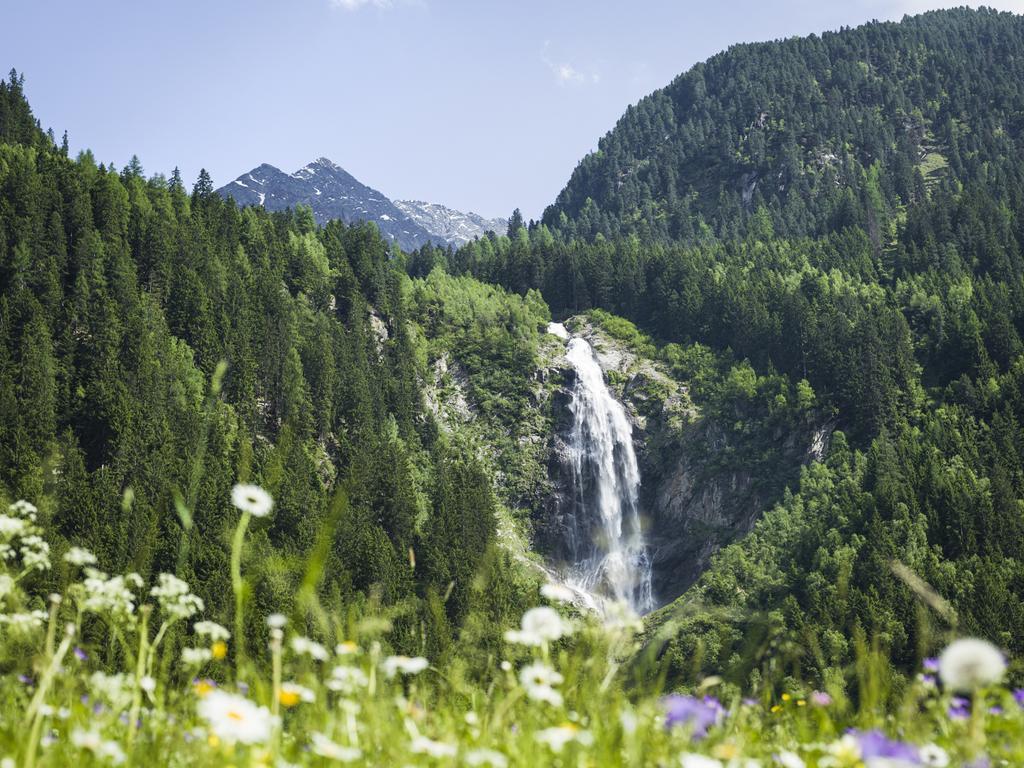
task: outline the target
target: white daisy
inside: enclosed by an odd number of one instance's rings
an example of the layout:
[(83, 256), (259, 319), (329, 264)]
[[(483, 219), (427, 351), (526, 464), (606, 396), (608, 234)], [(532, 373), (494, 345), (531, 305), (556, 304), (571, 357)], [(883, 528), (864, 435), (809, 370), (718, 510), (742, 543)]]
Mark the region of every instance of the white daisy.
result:
[(553, 669), (539, 662), (535, 662), (522, 668), (519, 677), (528, 697), (532, 700), (545, 702), (557, 707), (563, 704), (563, 696), (553, 687), (563, 683), (563, 676)]
[(535, 733), (535, 739), (539, 742), (546, 745), (554, 752), (561, 752), (568, 743), (575, 742), (585, 745), (593, 744), (593, 737), (589, 732), (582, 730), (577, 726), (571, 723), (566, 723), (559, 726), (544, 729)]
[(318, 732), (312, 732), (311, 737), (311, 751), (318, 756), (344, 763), (353, 762), (360, 759), (363, 753), (359, 748), (340, 745)]
[(933, 744), (929, 744), (920, 748), (919, 753), (919, 758), (922, 764), (934, 768), (947, 768), (951, 762), (948, 753), (940, 746)]
[(259, 486), (251, 484), (238, 484), (233, 487), (231, 497), (232, 504), (242, 512), (246, 512), (255, 517), (266, 517), (271, 513), (273, 506), (273, 498)]
[(383, 670), (387, 678), (392, 678), (399, 673), (403, 675), (416, 675), (423, 671), (429, 667), (429, 661), (422, 657), (410, 657), (398, 655), (400, 656), (389, 656), (382, 663)]
[(229, 743), (238, 742), (246, 744), (264, 743), (270, 739), (274, 725), (274, 719), (267, 707), (259, 706), (242, 696), (214, 689), (199, 701), (197, 709), (199, 715), (208, 722), (211, 733)]

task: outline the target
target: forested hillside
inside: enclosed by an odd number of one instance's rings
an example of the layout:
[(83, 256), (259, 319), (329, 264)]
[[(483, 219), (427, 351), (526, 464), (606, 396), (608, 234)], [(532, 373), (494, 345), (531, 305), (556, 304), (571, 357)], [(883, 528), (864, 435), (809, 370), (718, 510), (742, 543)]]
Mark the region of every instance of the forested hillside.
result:
[[(1019, 149), (1024, 138), (1024, 18), (989, 11), (953, 10), (816, 37), (729, 49), (638, 105), (582, 164), (543, 223), (511, 229), (510, 237), (474, 242), (445, 260), (450, 270), (465, 271), (520, 291), (539, 286), (557, 317), (595, 306), (628, 317), (666, 345), (662, 353), (683, 381), (700, 378), (702, 346), (735, 360), (738, 391), (759, 391), (741, 366), (786, 379), (776, 408), (797, 397), (834, 416), (838, 430), (825, 463), (811, 467), (748, 539), (725, 551), (680, 605), (688, 614), (671, 655), (683, 675), (728, 668), (738, 681), (747, 680), (759, 650), (787, 646), (818, 672), (851, 659), (854, 636), (877, 637), (901, 667), (913, 660), (931, 630), (917, 620), (918, 596), (891, 571), (893, 560), (904, 562), (953, 604), (960, 626), (1021, 651), (1024, 635), (1024, 442), (1020, 427), (1024, 417), (1024, 163)], [(762, 179), (746, 201), (739, 186), (744, 174)], [(749, 416), (733, 410), (738, 427)]]
[[(137, 160), (120, 171), (98, 165), (87, 151), (74, 160), (39, 130), (22, 92), (22, 79), (13, 73), (0, 89), (0, 491), (7, 499), (31, 498), (62, 540), (90, 548), (114, 571), (172, 572), (194, 584), (214, 617), (225, 618), (230, 609), (229, 540), (237, 517), (225, 502), (234, 482), (259, 482), (277, 500), (273, 520), (256, 526), (249, 556), (254, 573), (252, 633), (265, 632), (260, 618), (271, 610), (305, 610), (311, 598), (397, 611), (397, 636), (419, 650), (425, 620), (435, 654), (451, 642), (472, 602), (484, 614), (516, 608), (515, 591), (488, 601), (487, 577), (510, 583), (508, 557), (494, 549), (496, 500), (491, 467), (460, 434), (441, 430), (423, 400), (427, 341), (409, 313), (412, 289), (401, 254), (392, 252), (373, 225), (348, 227), (336, 221), (318, 229), (308, 208), (272, 214), (221, 200), (204, 171), (189, 194), (178, 174), (146, 176)], [(512, 335), (500, 290), (488, 289), (491, 318), (468, 317), (458, 332), (476, 351), (475, 366), (492, 378), (527, 364), (546, 314), (519, 313), (526, 336)], [(472, 284), (446, 297), (453, 308)], [(426, 325), (431, 334), (455, 331)], [(485, 578), (472, 590), (471, 577)]]

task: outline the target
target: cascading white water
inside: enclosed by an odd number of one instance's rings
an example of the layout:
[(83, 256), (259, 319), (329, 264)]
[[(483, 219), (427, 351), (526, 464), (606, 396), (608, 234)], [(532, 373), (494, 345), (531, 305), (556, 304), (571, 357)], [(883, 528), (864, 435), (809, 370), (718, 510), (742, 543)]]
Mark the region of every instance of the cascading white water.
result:
[(632, 440), (632, 428), (621, 403), (614, 398), (605, 383), (603, 374), (593, 349), (584, 338), (571, 338), (561, 324), (551, 324), (549, 331), (568, 340), (567, 358), (577, 372), (571, 402), (573, 424), (568, 443), (572, 469), (572, 511), (567, 544), (573, 563), (567, 582), (570, 586), (626, 602), (639, 614), (653, 609), (651, 564), (643, 538), (638, 507), (640, 475)]

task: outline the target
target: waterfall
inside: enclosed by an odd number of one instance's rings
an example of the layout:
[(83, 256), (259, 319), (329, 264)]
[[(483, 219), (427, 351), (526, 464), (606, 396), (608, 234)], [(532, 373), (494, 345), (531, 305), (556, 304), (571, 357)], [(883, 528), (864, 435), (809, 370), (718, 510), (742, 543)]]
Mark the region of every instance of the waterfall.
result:
[(570, 586), (625, 602), (638, 613), (649, 612), (654, 606), (651, 584), (651, 565), (641, 530), (639, 510), (640, 475), (632, 439), (632, 428), (622, 404), (614, 398), (605, 383), (603, 373), (591, 345), (583, 338), (570, 336), (561, 324), (551, 324), (548, 331), (568, 340), (567, 358), (575, 370), (576, 379), (572, 392), (571, 410), (574, 421), (567, 441), (572, 475), (572, 511), (566, 542), (572, 561), (567, 581)]

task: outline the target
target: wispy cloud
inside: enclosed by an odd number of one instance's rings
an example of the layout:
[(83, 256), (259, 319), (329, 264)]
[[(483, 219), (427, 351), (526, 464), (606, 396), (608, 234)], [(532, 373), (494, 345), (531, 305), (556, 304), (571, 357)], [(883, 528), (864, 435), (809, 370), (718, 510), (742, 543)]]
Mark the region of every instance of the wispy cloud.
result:
[(598, 84), (601, 76), (595, 71), (585, 71), (568, 62), (554, 59), (550, 53), (551, 45), (550, 41), (544, 41), (541, 53), (541, 61), (551, 72), (559, 85), (587, 84)]
[(356, 11), (366, 7), (373, 7), (381, 9), (386, 9), (394, 6), (393, 0), (330, 0), (331, 6), (348, 11)]

